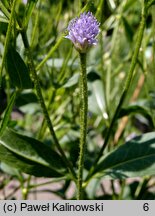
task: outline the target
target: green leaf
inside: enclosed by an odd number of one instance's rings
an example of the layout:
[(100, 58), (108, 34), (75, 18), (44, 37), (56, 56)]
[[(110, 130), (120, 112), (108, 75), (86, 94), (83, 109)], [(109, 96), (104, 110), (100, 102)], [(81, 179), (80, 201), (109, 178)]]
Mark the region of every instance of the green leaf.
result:
[(7, 23), (9, 22), (7, 18), (0, 15), (0, 22)]
[(28, 174), (33, 175), (37, 177), (60, 177), (63, 175), (58, 172), (54, 170), (35, 162), (25, 159), (25, 158), (18, 155), (10, 151), (6, 148), (4, 146), (0, 145), (0, 160), (7, 164), (8, 165), (14, 168), (16, 168), (22, 172), (24, 172)]
[(118, 147), (115, 150), (111, 152), (96, 166), (94, 174), (101, 176), (106, 175), (108, 175), (113, 178), (121, 178), (138, 177), (142, 177), (148, 175), (148, 176), (153, 175), (155, 175), (155, 132), (150, 132), (137, 137), (136, 138), (131, 140), (125, 144)]
[(65, 88), (69, 88), (77, 84), (79, 79), (79, 74), (77, 73), (73, 75), (63, 86)]
[(104, 118), (105, 112), (105, 107), (104, 92), (103, 85), (102, 81), (97, 79), (98, 80), (92, 81), (94, 82), (89, 83), (89, 88), (91, 92), (91, 94), (89, 96), (88, 101), (89, 105), (88, 107), (91, 112), (96, 114), (97, 115), (102, 115)]
[(118, 117), (121, 118), (124, 116), (127, 116), (131, 114), (135, 114), (139, 113), (145, 117), (149, 122), (152, 128), (154, 127), (153, 121), (151, 116), (147, 110), (141, 106), (137, 105), (131, 105), (126, 108), (122, 108), (120, 112)]
[(5, 114), (3, 120), (1, 124), (0, 131), (0, 135), (1, 135), (7, 126), (8, 122), (10, 118), (11, 113), (13, 108), (16, 96), (16, 92), (15, 91), (11, 97), (10, 101), (6, 109)]
[(133, 39), (134, 34), (132, 29), (129, 23), (126, 18), (122, 16), (122, 19), (125, 31), (126, 35), (127, 38), (130, 43), (131, 41), (132, 43)]
[(9, 75), (10, 79), (10, 80), (14, 86), (18, 87), (20, 89), (27, 89), (32, 88), (32, 83), (29, 75), (29, 71), (26, 65), (21, 57), (17, 51), (12, 46), (8, 48), (8, 51), (6, 57), (6, 69)]
[[(56, 171), (59, 175), (63, 175), (65, 170), (65, 167), (63, 161), (58, 153), (54, 151), (48, 146), (35, 139), (15, 133), (15, 132), (9, 129), (6, 129), (3, 133), (0, 138), (0, 144), (6, 148), (9, 152), (9, 156), (11, 154), (13, 158), (16, 158), (18, 166), (21, 161), (25, 164), (27, 163), (29, 168), (30, 165), (34, 165), (34, 167), (42, 167), (47, 168), (47, 170), (51, 169)], [(0, 159), (4, 162), (6, 162), (4, 157), (3, 157), (1, 158)], [(28, 173), (28, 168), (26, 168), (26, 169)], [(17, 165), (16, 168), (18, 168)], [(19, 168), (20, 170), (20, 165)]]
[(125, 4), (123, 8), (123, 10), (124, 12), (131, 9), (131, 7), (132, 9), (134, 5), (132, 5), (136, 3), (136, 1), (134, 0), (128, 0)]
[(37, 97), (33, 92), (28, 90), (25, 90), (19, 95), (18, 96), (16, 99), (16, 103), (15, 103), (17, 107), (23, 106), (31, 103), (38, 103), (38, 101)]
[(12, 164), (10, 167), (8, 164), (1, 162), (0, 165), (1, 170), (6, 173), (13, 176), (19, 176), (19, 171), (15, 168), (12, 167)]

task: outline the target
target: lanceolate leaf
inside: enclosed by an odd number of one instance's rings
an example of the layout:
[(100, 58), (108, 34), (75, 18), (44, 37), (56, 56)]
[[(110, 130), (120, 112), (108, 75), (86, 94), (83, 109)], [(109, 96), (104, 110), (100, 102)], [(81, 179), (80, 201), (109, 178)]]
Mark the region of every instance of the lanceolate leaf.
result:
[(28, 69), (26, 65), (21, 57), (17, 51), (16, 51), (13, 46), (9, 47), (6, 57), (6, 69), (9, 75), (10, 79), (14, 86), (18, 87), (20, 89), (27, 89), (32, 88), (32, 83), (30, 78)]
[(42, 165), (38, 163), (36, 163), (30, 160), (28, 160), (10, 151), (6, 148), (4, 146), (0, 145), (0, 160), (5, 163), (11, 167), (16, 168), (21, 171), (26, 173), (29, 174), (33, 175), (37, 177), (60, 177), (63, 175), (58, 172), (54, 170)]
[(150, 175), (155, 175), (155, 132), (150, 132), (152, 133), (147, 133), (137, 137), (137, 138), (133, 139), (125, 144), (120, 146), (112, 152), (107, 155), (96, 167), (94, 174), (101, 175), (108, 175), (112, 177), (113, 178), (123, 178), (143, 176)]
[[(3, 133), (0, 138), (0, 144), (4, 147), (6, 152), (7, 150), (7, 154), (11, 155), (11, 156), (16, 162), (17, 163), (11, 165), (17, 167), (18, 169), (17, 164), (19, 165), (19, 169), (21, 169), (23, 162), (26, 166), (27, 163), (27, 167), (25, 169), (29, 174), (29, 166), (31, 171), (32, 167), (43, 167), (47, 170), (51, 169), (53, 170), (60, 175), (64, 175), (65, 167), (60, 155), (56, 152), (54, 151), (48, 146), (35, 139), (15, 133), (15, 132), (9, 129), (6, 129)], [(3, 162), (7, 162), (6, 157), (2, 154), (0, 158)], [(19, 164), (21, 164), (21, 168), (20, 166)]]

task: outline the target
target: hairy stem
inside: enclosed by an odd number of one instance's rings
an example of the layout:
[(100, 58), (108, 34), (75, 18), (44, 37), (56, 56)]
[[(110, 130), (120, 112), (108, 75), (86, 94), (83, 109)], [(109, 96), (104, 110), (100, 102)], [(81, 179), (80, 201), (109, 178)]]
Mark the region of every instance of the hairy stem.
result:
[(116, 121), (119, 113), (124, 101), (125, 101), (127, 94), (133, 78), (134, 74), (134, 70), (136, 65), (139, 52), (142, 40), (145, 27), (146, 19), (146, 14), (147, 12), (145, 6), (143, 6), (142, 11), (142, 16), (137, 37), (135, 48), (132, 59), (128, 74), (125, 84), (125, 86), (122, 93), (120, 100), (113, 117), (108, 130), (106, 134), (104, 143), (95, 161), (93, 166), (90, 171), (87, 177), (87, 181), (89, 178), (93, 173), (97, 164), (103, 153), (108, 144), (108, 142), (112, 132), (114, 124)]
[(82, 199), (83, 190), (82, 186), (83, 178), (84, 157), (86, 145), (87, 126), (87, 118), (88, 102), (87, 83), (86, 64), (86, 54), (84, 54), (80, 53), (81, 72), (80, 73), (80, 151), (78, 167), (78, 190), (77, 199), (80, 200)]
[(21, 33), (23, 41), (25, 47), (27, 52), (28, 62), (33, 79), (37, 94), (39, 100), (44, 116), (45, 119), (48, 127), (50, 131), (51, 135), (58, 150), (62, 156), (63, 159), (71, 174), (74, 180), (76, 181), (76, 175), (73, 168), (71, 163), (70, 162), (66, 157), (64, 152), (59, 143), (54, 130), (53, 127), (51, 120), (49, 116), (48, 111), (45, 104), (42, 93), (39, 79), (34, 65), (32, 56), (31, 51), (27, 37), (26, 32), (23, 30)]

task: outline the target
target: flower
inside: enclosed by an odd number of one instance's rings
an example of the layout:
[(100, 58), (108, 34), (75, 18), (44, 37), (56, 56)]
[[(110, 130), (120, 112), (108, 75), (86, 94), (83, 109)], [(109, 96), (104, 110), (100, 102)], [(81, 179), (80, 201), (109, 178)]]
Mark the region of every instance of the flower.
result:
[(82, 13), (79, 17), (72, 20), (70, 22), (67, 29), (69, 34), (65, 37), (72, 41), (75, 47), (79, 52), (83, 53), (87, 52), (87, 51), (92, 45), (96, 45), (97, 44), (97, 40), (96, 38), (99, 33), (99, 23), (90, 11), (86, 13)]

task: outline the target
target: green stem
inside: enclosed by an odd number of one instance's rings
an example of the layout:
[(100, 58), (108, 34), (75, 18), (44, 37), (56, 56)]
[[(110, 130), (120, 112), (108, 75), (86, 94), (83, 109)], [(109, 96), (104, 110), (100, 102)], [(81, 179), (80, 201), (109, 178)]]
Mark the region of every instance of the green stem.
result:
[[(5, 43), (4, 48), (4, 52), (2, 58), (2, 60), (0, 68), (0, 91), (2, 87), (2, 75), (3, 69), (5, 62), (5, 60), (9, 44), (10, 41), (12, 36), (11, 32), (13, 27), (14, 15), (15, 11), (15, 7), (17, 0), (14, 0), (12, 4), (11, 13), (9, 22), (6, 35)], [(2, 8), (2, 4), (1, 2), (1, 6)]]
[(66, 176), (58, 178), (55, 179), (52, 179), (52, 180), (37, 184), (31, 184), (29, 187), (29, 189), (32, 189), (37, 188), (41, 186), (44, 186), (45, 185), (54, 183), (59, 182), (65, 180), (67, 180)]
[(126, 182), (124, 178), (123, 180), (120, 181), (120, 185), (121, 189), (118, 197), (118, 200), (123, 200), (124, 191), (126, 186)]
[(149, 7), (151, 7), (154, 2), (154, 0), (149, 0), (151, 1), (148, 1), (147, 5), (147, 9), (149, 9)]
[(139, 186), (138, 184), (137, 188), (135, 192), (134, 199), (136, 200), (140, 200), (145, 192), (146, 192), (148, 188), (147, 187), (148, 184), (151, 178), (150, 176), (146, 176), (141, 180), (143, 181), (139, 182)]
[(3, 4), (4, 3), (0, 2), (0, 8), (1, 10), (8, 19), (10, 19), (10, 14), (7, 9)]
[(66, 57), (66, 60), (65, 58), (63, 64), (59, 73), (60, 74), (58, 78), (58, 82), (63, 82), (65, 75), (66, 68), (69, 60), (70, 60), (72, 52), (72, 47), (71, 47)]
[[(40, 140), (44, 138), (42, 137), (44, 137), (47, 125), (46, 124), (46, 120), (44, 117), (43, 119), (40, 130), (39, 129), (38, 135), (38, 139), (40, 139)], [(47, 106), (47, 110), (49, 110), (51, 105), (53, 102), (56, 94), (56, 90), (55, 89), (53, 93), (52, 91), (52, 95), (50, 95)]]
[(29, 188), (32, 177), (30, 174), (27, 180), (27, 184), (25, 187), (23, 184), (22, 188), (22, 192), (23, 200), (27, 200), (28, 198), (29, 192)]
[(45, 104), (42, 93), (39, 79), (34, 65), (33, 58), (31, 52), (31, 51), (27, 37), (26, 32), (23, 30), (21, 33), (23, 41), (25, 47), (27, 52), (28, 62), (33, 79), (36, 90), (41, 107), (44, 114), (44, 118), (46, 119), (46, 122), (50, 131), (51, 135), (53, 138), (54, 142), (64, 161), (64, 162), (68, 168), (74, 180), (76, 181), (76, 175), (73, 168), (71, 163), (70, 162), (66, 157), (64, 152), (59, 143), (54, 130), (53, 127), (51, 120), (49, 116), (48, 111)]
[(56, 49), (57, 51), (57, 49), (61, 43), (64, 37), (64, 35), (62, 35), (58, 40), (55, 45), (54, 45), (46, 56), (40, 63), (36, 68), (36, 71), (40, 70), (41, 68), (52, 55), (55, 51)]
[(117, 194), (116, 194), (114, 182), (116, 180), (112, 180), (110, 181), (111, 185), (112, 195), (112, 200), (116, 200), (117, 198)]
[(101, 24), (102, 22), (103, 10), (104, 12), (103, 8), (105, 0), (100, 0), (99, 4), (97, 8), (97, 10), (95, 16), (96, 17), (98, 18), (99, 16), (99, 20)]
[(104, 143), (95, 161), (93, 166), (90, 171), (87, 177), (87, 181), (89, 178), (93, 173), (97, 164), (103, 153), (103, 152), (107, 146), (108, 142), (114, 126), (114, 124), (116, 121), (121, 108), (126, 97), (130, 86), (134, 75), (134, 70), (136, 65), (139, 52), (142, 40), (145, 27), (146, 19), (146, 14), (147, 12), (145, 6), (143, 6), (142, 11), (142, 16), (140, 25), (137, 37), (135, 48), (132, 59), (128, 74), (126, 81), (125, 86), (123, 90), (122, 95), (111, 122), (108, 130), (106, 134)]
[(34, 27), (32, 32), (31, 43), (30, 41), (30, 45), (33, 49), (35, 42), (36, 44), (36, 37), (38, 29), (39, 17), (40, 13), (41, 1), (38, 1), (38, 4), (39, 6), (35, 14)]
[(25, 17), (23, 25), (24, 28), (27, 28), (29, 21), (32, 15), (33, 10), (37, 3), (36, 1), (29, 1), (31, 2), (27, 5), (29, 6), (25, 8), (27, 9), (24, 16)]
[(81, 72), (80, 73), (80, 151), (78, 167), (78, 185), (78, 190), (77, 199), (80, 200), (82, 199), (83, 189), (82, 187), (83, 177), (84, 157), (84, 156), (86, 145), (87, 126), (87, 118), (88, 102), (87, 83), (86, 64), (86, 54), (80, 53)]

